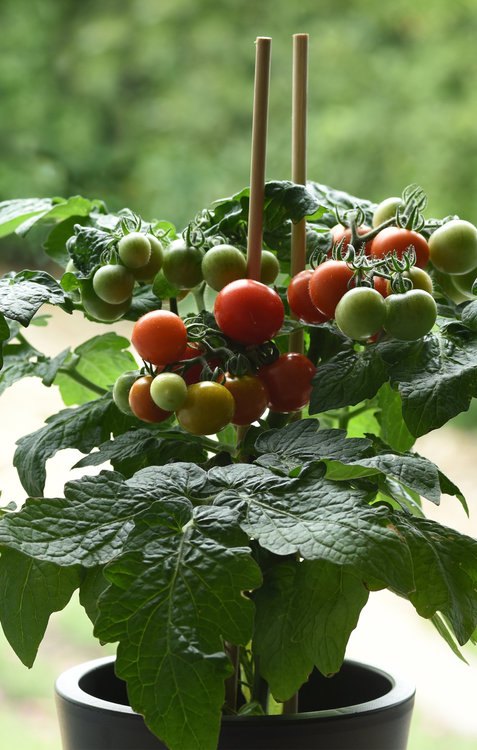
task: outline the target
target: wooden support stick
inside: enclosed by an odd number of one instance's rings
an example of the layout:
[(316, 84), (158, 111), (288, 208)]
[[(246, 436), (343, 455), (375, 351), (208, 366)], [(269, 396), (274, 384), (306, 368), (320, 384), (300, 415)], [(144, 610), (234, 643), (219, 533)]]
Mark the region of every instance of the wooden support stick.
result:
[(256, 53), (253, 116), (251, 164), (250, 177), (250, 197), (247, 250), (247, 278), (260, 280), (263, 226), (263, 213), (268, 116), (268, 108), (271, 52), (271, 37), (258, 37), (256, 41)]
[[(308, 82), (308, 34), (294, 34), (293, 39), (293, 75), (292, 98), (292, 181), (296, 183), (306, 185), (307, 173), (307, 116)], [(304, 269), (306, 264), (306, 217), (292, 225), (291, 250), (291, 277)], [(294, 331), (290, 336), (290, 351), (303, 352), (303, 331)]]

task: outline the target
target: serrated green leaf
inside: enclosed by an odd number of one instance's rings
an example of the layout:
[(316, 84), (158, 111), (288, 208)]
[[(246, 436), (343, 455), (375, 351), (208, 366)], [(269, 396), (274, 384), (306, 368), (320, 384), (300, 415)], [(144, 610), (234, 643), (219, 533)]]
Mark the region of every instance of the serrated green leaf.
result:
[(350, 346), (317, 366), (317, 371), (312, 380), (312, 391), (310, 397), (309, 413), (314, 414), (357, 404), (364, 400), (373, 398), (388, 377), (387, 368), (377, 349), (373, 345), (357, 351)]
[(474, 300), (464, 304), (460, 310), (460, 314), (462, 322), (469, 328), (473, 331), (477, 331), (477, 300)]
[(405, 537), (412, 559), (416, 588), (409, 598), (420, 615), (431, 618), (437, 610), (443, 613), (451, 625), (461, 646), (471, 637), (477, 623), (477, 540), (425, 518), (420, 518), (396, 512), (395, 517), (395, 525), (398, 533)]
[(91, 622), (94, 624), (99, 614), (99, 599), (101, 595), (107, 588), (110, 585), (104, 575), (104, 568), (102, 565), (86, 569), (81, 582), (79, 590), (79, 600)]
[[(106, 389), (112, 388), (116, 379), (125, 371), (138, 366), (131, 352), (125, 350), (130, 346), (129, 340), (112, 332), (108, 332), (89, 339), (77, 347), (72, 355), (75, 363), (74, 368), (76, 372), (99, 387)], [(66, 372), (58, 373), (55, 383), (59, 386), (61, 395), (65, 405), (81, 404), (97, 397), (97, 393), (79, 383)]]
[(0, 311), (6, 317), (17, 321), (26, 327), (42, 305), (48, 303), (55, 305), (60, 305), (69, 312), (73, 310), (71, 301), (59, 283), (48, 273), (44, 271), (22, 271), (16, 274), (8, 274), (0, 280)]
[(365, 491), (354, 488), (343, 482), (337, 482), (311, 474), (295, 479), (280, 477), (264, 468), (256, 467), (252, 477), (239, 466), (212, 469), (209, 476), (219, 489), (221, 484), (227, 488), (217, 494), (216, 504), (234, 507), (240, 512), (241, 526), (250, 537), (256, 539), (262, 547), (278, 555), (297, 554), (307, 560), (324, 560), (337, 565), (348, 565), (356, 568), (364, 578), (369, 576), (385, 581), (394, 588), (407, 593), (414, 588), (408, 548), (390, 522), (389, 511), (382, 506), (374, 508), (368, 505)]
[(88, 453), (110, 435), (112, 428), (120, 422), (126, 423), (127, 417), (120, 414), (109, 393), (107, 395), (86, 403), (75, 408), (64, 409), (48, 418), (44, 427), (18, 440), (13, 462), (18, 471), (20, 481), (29, 495), (38, 496), (42, 494), (46, 477), (45, 462), (58, 451), (65, 448), (76, 448), (84, 453)]
[(73, 592), (79, 585), (81, 578), (81, 570), (78, 566), (66, 568), (62, 568), (53, 563), (36, 560), (15, 550), (3, 547), (1, 551), (0, 560), (0, 620), (7, 639), (17, 655), (26, 666), (31, 667), (34, 661), (48, 623), (51, 614), (64, 608), (70, 599)]
[(402, 414), (409, 430), (416, 438), (441, 426), (459, 413), (468, 409), (471, 399), (477, 395), (477, 334), (464, 329), (454, 329), (430, 334), (417, 341), (411, 342), (388, 341), (378, 345), (378, 349), (388, 365), (392, 385), (399, 390), (402, 398)]
[(430, 619), (440, 636), (445, 640), (455, 655), (465, 663), (468, 664), (467, 662), (455, 641), (454, 637), (446, 623), (443, 617), (442, 617), (437, 613), (430, 618)]
[(376, 417), (381, 427), (383, 439), (394, 449), (398, 451), (405, 451), (410, 449), (414, 443), (415, 439), (408, 429), (402, 417), (402, 401), (399, 392), (391, 388), (389, 383), (385, 382), (378, 392), (378, 404), (379, 410), (376, 415)]
[(94, 227), (83, 226), (77, 223), (74, 228), (75, 230), (75, 240), (70, 247), (70, 255), (77, 270), (76, 274), (78, 278), (85, 279), (89, 278), (97, 266), (102, 265), (103, 254), (112, 243), (112, 236), (110, 232)]
[(173, 750), (205, 750), (216, 746), (220, 725), (221, 711), (224, 700), (224, 680), (232, 671), (223, 647), (223, 640), (244, 645), (252, 635), (253, 603), (241, 593), (261, 584), (260, 572), (246, 547), (229, 546), (224, 542), (233, 526), (237, 527), (235, 514), (226, 508), (197, 508), (193, 511), (157, 502), (139, 519), (129, 541), (131, 550), (107, 567), (104, 573), (112, 585), (100, 599), (100, 615), (96, 623), (95, 634), (104, 641), (119, 641), (116, 669), (118, 676), (127, 681), (129, 699), (133, 708), (144, 715), (147, 725)]
[(256, 607), (256, 615), (254, 637), (254, 650), (259, 655), (261, 672), (269, 684), (273, 695), (278, 700), (285, 700), (292, 696), (307, 679), (315, 665), (324, 675), (330, 675), (338, 671), (344, 658), (346, 646), (350, 633), (356, 626), (359, 615), (368, 598), (368, 592), (362, 582), (351, 569), (334, 565), (324, 561), (290, 561), (273, 566), (266, 572), (263, 586), (254, 593), (253, 597)]

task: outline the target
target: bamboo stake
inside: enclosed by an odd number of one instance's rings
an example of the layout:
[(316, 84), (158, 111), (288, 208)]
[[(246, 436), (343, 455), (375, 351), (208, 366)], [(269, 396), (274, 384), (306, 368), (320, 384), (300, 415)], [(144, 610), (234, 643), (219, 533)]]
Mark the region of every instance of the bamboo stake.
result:
[[(293, 39), (293, 72), (292, 95), (292, 179), (294, 183), (306, 185), (307, 173), (307, 116), (308, 94), (308, 34), (294, 34)], [(306, 217), (292, 225), (291, 250), (291, 277), (304, 269), (306, 264)], [(289, 350), (303, 353), (303, 331), (294, 331), (290, 336)]]
[(247, 251), (247, 278), (260, 280), (263, 226), (263, 213), (267, 133), (268, 123), (268, 108), (271, 52), (271, 37), (258, 37), (256, 41), (256, 49), (252, 141), (250, 180), (250, 198)]

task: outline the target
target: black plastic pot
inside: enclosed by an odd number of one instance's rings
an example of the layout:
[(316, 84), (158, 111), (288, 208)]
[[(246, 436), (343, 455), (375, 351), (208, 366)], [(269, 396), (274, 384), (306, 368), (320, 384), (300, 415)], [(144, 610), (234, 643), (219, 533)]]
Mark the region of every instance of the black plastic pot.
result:
[[(222, 722), (219, 745), (219, 750), (405, 750), (414, 700), (414, 689), (402, 679), (375, 667), (352, 661), (346, 661), (339, 673), (331, 678), (325, 678), (315, 670), (299, 693), (299, 714), (280, 716), (225, 717)], [(56, 701), (64, 750), (167, 750), (166, 746), (147, 729), (141, 716), (132, 711), (128, 704), (125, 684), (114, 675), (114, 657), (107, 657), (73, 667), (61, 675), (56, 682)]]

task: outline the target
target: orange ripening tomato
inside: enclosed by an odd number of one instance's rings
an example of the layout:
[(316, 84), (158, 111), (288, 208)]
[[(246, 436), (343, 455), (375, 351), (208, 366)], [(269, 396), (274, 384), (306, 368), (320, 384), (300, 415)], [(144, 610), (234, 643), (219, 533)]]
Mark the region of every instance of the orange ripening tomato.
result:
[(186, 349), (187, 341), (187, 330), (184, 323), (180, 317), (171, 311), (161, 309), (150, 311), (138, 319), (134, 325), (131, 337), (131, 342), (142, 359), (155, 365), (168, 364), (179, 360)]
[(153, 378), (151, 375), (144, 375), (137, 379), (130, 388), (129, 395), (129, 405), (134, 415), (143, 421), (154, 423), (159, 423), (164, 421), (170, 417), (172, 412), (164, 410), (157, 406), (153, 400), (150, 393), (150, 388)]
[(334, 317), (336, 307), (341, 298), (348, 290), (354, 286), (353, 278), (354, 272), (348, 266), (346, 262), (337, 260), (327, 260), (314, 270), (310, 278), (309, 287), (310, 296), (313, 303), (319, 310), (330, 318)]

